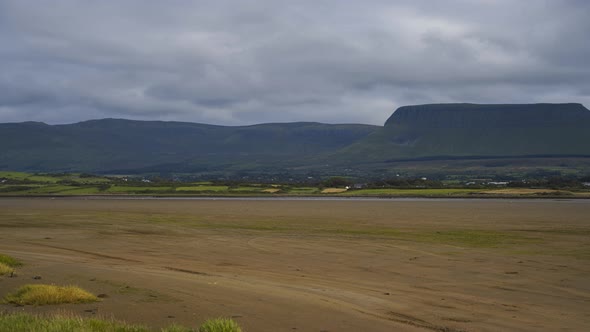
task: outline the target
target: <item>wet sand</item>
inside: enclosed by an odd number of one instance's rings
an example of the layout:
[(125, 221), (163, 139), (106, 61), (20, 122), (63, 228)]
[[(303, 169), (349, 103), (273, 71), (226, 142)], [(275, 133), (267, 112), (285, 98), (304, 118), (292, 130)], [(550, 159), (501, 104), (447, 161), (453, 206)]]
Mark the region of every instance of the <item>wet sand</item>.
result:
[(590, 331), (590, 201), (524, 200), (184, 200), (34, 199), (0, 198), (0, 252), (19, 258), (25, 263), (14, 278), (0, 277), (0, 297), (26, 283), (76, 284), (104, 297), (100, 303), (41, 307), (0, 305), (0, 311), (70, 312), (89, 317), (109, 317), (160, 328), (174, 322), (193, 327), (208, 318), (220, 316), (234, 317), (247, 331)]

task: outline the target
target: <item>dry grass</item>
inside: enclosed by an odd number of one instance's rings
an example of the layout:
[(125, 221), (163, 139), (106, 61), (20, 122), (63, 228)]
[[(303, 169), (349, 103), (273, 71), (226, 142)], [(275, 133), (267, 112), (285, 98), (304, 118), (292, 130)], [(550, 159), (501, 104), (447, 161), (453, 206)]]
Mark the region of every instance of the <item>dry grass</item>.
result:
[[(167, 327), (157, 330), (141, 325), (134, 325), (107, 319), (84, 318), (75, 315), (63, 314), (52, 316), (45, 316), (20, 313), (4, 314), (0, 313), (0, 332), (27, 331), (60, 332), (76, 332), (80, 331), (91, 332), (151, 332), (155, 331), (168, 332), (196, 332), (197, 330), (179, 325), (173, 324)], [(230, 319), (220, 318), (208, 320), (198, 328), (199, 332), (241, 332), (242, 330), (236, 322)]]
[(9, 266), (5, 264), (0, 262), (0, 275), (4, 275), (13, 273), (14, 271), (14, 269)]
[(34, 315), (25, 313), (0, 314), (0, 332), (27, 331), (60, 332), (138, 332), (152, 332), (156, 331), (167, 332), (193, 332), (196, 330), (173, 324), (160, 330), (151, 329), (142, 325), (134, 325), (109, 319), (84, 318), (79, 316), (67, 314), (61, 314), (53, 316)]
[(0, 263), (1, 263), (9, 267), (15, 267), (22, 266), (22, 262), (10, 256), (2, 254), (0, 254)]
[(98, 298), (94, 295), (76, 286), (61, 286), (38, 284), (29, 284), (21, 287), (14, 293), (6, 295), (4, 299), (6, 303), (11, 303), (19, 305), (42, 305), (68, 303), (85, 303), (98, 301)]
[(340, 193), (345, 192), (348, 190), (344, 188), (327, 188), (325, 189), (324, 189), (320, 192), (323, 194)]

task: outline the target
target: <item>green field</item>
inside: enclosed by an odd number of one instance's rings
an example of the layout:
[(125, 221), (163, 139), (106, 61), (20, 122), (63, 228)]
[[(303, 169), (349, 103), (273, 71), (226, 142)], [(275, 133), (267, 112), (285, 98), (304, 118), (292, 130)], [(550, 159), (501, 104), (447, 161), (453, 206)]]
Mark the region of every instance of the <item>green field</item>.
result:
[(481, 189), (457, 189), (453, 188), (435, 189), (395, 189), (386, 188), (382, 189), (369, 189), (351, 190), (337, 194), (340, 196), (433, 196), (437, 197), (444, 196), (451, 196), (476, 194), (482, 191)]
[(124, 194), (129, 193), (134, 194), (149, 193), (168, 192), (172, 192), (174, 189), (171, 187), (149, 186), (132, 186), (114, 185), (107, 189), (104, 193), (120, 194)]
[(19, 172), (0, 172), (0, 196), (54, 196), (97, 195), (146, 195), (169, 196), (303, 196), (377, 197), (538, 197), (557, 197), (590, 198), (590, 188), (556, 189), (539, 187), (531, 188), (511, 188), (503, 186), (497, 187), (490, 186), (477, 188), (465, 187), (459, 182), (451, 180), (444, 184), (444, 188), (423, 188), (423, 184), (411, 186), (407, 185), (401, 188), (380, 188), (346, 189), (342, 186), (334, 186), (324, 187), (320, 185), (314, 186), (307, 185), (297, 186), (284, 184), (236, 183), (227, 184), (206, 181), (194, 182), (170, 182), (163, 181), (153, 182), (140, 178), (128, 178), (123, 176), (111, 177), (103, 177), (86, 174), (31, 174)]
[(93, 176), (81, 176), (81, 174), (74, 173), (70, 174), (33, 174), (21, 172), (0, 171), (0, 178), (11, 179), (21, 181), (26, 181), (32, 183), (57, 183), (61, 181), (67, 181), (79, 184), (99, 184), (108, 183), (111, 181), (108, 179), (103, 177)]
[(226, 191), (230, 188), (227, 186), (221, 186), (209, 185), (204, 185), (184, 186), (176, 188), (177, 193), (178, 192), (207, 192), (205, 191), (214, 192), (219, 192)]

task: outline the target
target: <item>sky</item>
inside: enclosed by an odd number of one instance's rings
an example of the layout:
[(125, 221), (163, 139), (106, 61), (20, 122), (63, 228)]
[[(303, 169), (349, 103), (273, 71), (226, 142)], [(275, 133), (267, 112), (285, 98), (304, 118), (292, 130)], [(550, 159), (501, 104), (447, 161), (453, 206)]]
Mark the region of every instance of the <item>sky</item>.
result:
[(361, 123), (382, 125), (395, 109), (403, 105), (452, 102), (499, 103), (574, 102), (590, 107), (590, 0), (414, 0), (402, 1), (290, 0), (227, 1), (149, 0), (0, 0), (0, 122), (40, 121), (52, 124), (70, 123), (99, 118), (121, 118), (143, 120), (185, 121), (227, 125), (243, 125), (272, 122), (313, 121), (328, 123)]

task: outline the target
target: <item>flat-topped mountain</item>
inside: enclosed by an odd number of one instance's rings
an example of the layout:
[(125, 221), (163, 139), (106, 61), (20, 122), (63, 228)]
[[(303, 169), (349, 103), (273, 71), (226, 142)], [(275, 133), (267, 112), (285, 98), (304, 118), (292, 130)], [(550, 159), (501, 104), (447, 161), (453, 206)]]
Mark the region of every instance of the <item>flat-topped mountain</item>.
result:
[(448, 158), (454, 159), (486, 157), (521, 158), (548, 156), (555, 158), (562, 156), (590, 157), (590, 111), (580, 104), (504, 104), (490, 105), (468, 104), (432, 104), (401, 107), (392, 114), (383, 127), (357, 124), (340, 125), (302, 122), (267, 124), (248, 126), (221, 126), (182, 122), (138, 121), (115, 119), (94, 120), (65, 125), (50, 125), (34, 122), (0, 124), (0, 170), (110, 172), (150, 171), (183, 172), (205, 172), (213, 170), (273, 172), (289, 172), (302, 169), (311, 170), (320, 167), (335, 170), (353, 167), (361, 171), (374, 165), (402, 160)]
[(566, 155), (590, 155), (590, 111), (580, 104), (508, 104), (504, 105), (454, 104), (431, 104), (399, 107), (386, 122), (384, 127), (339, 152), (337, 157), (351, 161), (360, 158), (368, 160), (396, 160), (412, 158), (456, 157), (464, 157)]
[(435, 128), (502, 128), (511, 127), (522, 128), (588, 125), (590, 121), (590, 111), (580, 104), (571, 103), (559, 104), (477, 104), (460, 103), (462, 104), (433, 104), (404, 106), (397, 109), (386, 122), (385, 126), (405, 125), (418, 127)]

